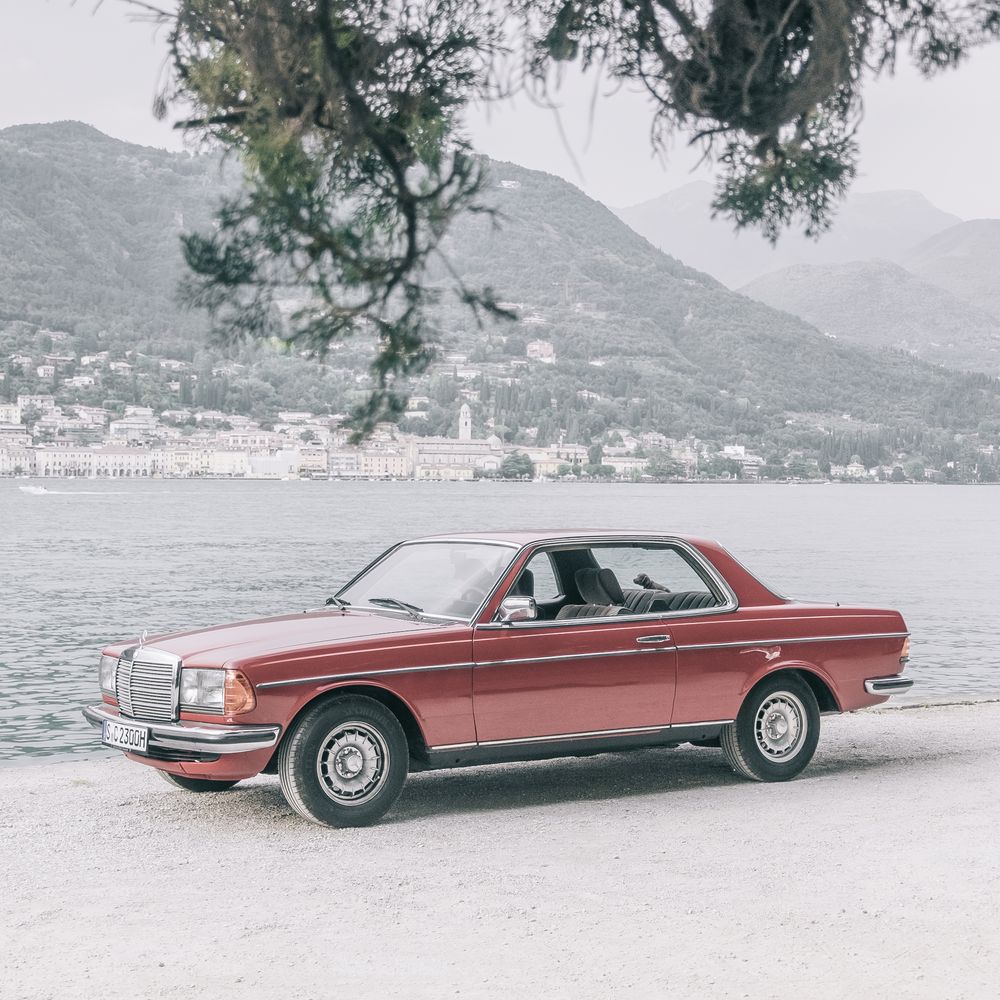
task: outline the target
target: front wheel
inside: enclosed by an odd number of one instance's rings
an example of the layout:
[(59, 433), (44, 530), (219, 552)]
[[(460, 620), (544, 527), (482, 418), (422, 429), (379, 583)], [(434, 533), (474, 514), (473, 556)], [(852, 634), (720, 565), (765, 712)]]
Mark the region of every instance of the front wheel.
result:
[(200, 793), (205, 792), (219, 792), (228, 790), (238, 784), (238, 780), (217, 780), (197, 778), (175, 774), (167, 771), (157, 770), (161, 777), (170, 784), (190, 792)]
[(802, 772), (814, 754), (819, 739), (820, 717), (817, 701), (810, 686), (795, 675), (784, 674), (764, 679), (747, 696), (734, 723), (727, 725), (721, 733), (721, 745), (726, 759), (736, 773), (749, 779), (761, 781), (781, 781), (793, 778)]
[(278, 772), (282, 790), (290, 806), (303, 817), (319, 824), (335, 827), (363, 826), (375, 822), (391, 808), (401, 791), (409, 769), (408, 745), (405, 734), (395, 715), (379, 702), (365, 696), (346, 696), (322, 702), (305, 712), (282, 743), (279, 753)]

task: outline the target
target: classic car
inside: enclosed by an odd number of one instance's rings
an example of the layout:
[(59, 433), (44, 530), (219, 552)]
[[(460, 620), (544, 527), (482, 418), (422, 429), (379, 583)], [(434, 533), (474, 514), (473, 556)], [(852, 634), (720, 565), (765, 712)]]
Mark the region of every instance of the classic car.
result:
[(913, 683), (900, 673), (908, 658), (908, 632), (899, 611), (792, 601), (771, 591), (718, 543), (684, 536), (598, 531), (509, 531), (427, 537), (395, 544), (315, 610), (114, 644), (103, 650), (98, 671), (103, 702), (83, 709), (105, 744), (154, 769), (175, 786), (194, 792), (223, 791), (258, 773), (277, 774), (290, 807), (309, 820), (334, 827), (373, 823), (393, 805), (410, 771), (694, 743), (718, 749), (737, 775), (761, 781), (786, 781), (803, 771), (817, 748), (821, 715), (875, 706)]

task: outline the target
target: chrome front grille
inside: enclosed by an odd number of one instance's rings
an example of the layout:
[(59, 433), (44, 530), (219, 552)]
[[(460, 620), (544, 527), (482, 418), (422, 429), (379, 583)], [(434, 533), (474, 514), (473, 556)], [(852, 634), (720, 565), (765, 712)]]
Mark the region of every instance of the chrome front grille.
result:
[(139, 649), (127, 650), (118, 662), (115, 683), (116, 695), (121, 713), (126, 716), (138, 719), (161, 721), (171, 721), (177, 718), (177, 659), (155, 650)]

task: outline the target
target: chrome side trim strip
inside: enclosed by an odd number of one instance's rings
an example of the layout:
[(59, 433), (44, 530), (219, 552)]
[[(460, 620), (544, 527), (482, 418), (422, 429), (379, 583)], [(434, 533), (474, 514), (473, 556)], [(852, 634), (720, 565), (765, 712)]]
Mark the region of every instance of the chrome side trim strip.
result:
[(660, 646), (651, 648), (613, 650), (593, 653), (564, 654), (540, 657), (513, 658), (507, 659), (480, 661), (474, 665), (480, 667), (515, 664), (538, 663), (579, 660), (670, 652), (674, 651), (674, 646)]
[(723, 648), (735, 648), (757, 646), (775, 646), (797, 644), (895, 638), (905, 638), (909, 636), (908, 632), (876, 633), (831, 636), (802, 637), (779, 639), (759, 639), (729, 642), (685, 645), (681, 643), (675, 647), (679, 651), (688, 651)]
[(257, 684), (257, 689), (269, 689), (308, 683), (326, 683), (331, 681), (420, 672), (436, 671), (512, 664), (545, 663), (681, 651), (768, 646), (908, 637), (908, 632), (773, 639), (762, 640), (758, 639), (718, 643), (656, 646), (652, 648), (615, 650), (592, 653), (566, 654), (544, 657), (528, 657), (481, 661), (477, 663), (466, 662), (409, 667), (387, 668), (294, 678)]
[(429, 746), (428, 750), (441, 751), (482, 747), (557, 742), (575, 739), (597, 738), (620, 735), (665, 732), (675, 729), (687, 729), (705, 726), (724, 725), (732, 723), (732, 719), (686, 722), (674, 724), (656, 724), (648, 726), (525, 737), (502, 740), (481, 741), (476, 743), (470, 743)]
[(327, 675), (312, 676), (265, 682), (255, 685), (256, 689), (269, 689), (308, 683), (324, 683), (337, 680), (361, 678), (406, 673), (436, 671), (471, 668), (476, 664), (466, 662), (449, 664), (438, 664), (422, 666), (391, 668), (382, 668), (365, 671), (346, 672)]
[(658, 732), (671, 728), (668, 724), (606, 730), (524, 737), (502, 740), (480, 741), (477, 746), (495, 746), (514, 745), (539, 742), (556, 742), (579, 738), (594, 738), (608, 736)]
[(888, 677), (867, 679), (864, 683), (865, 690), (869, 695), (884, 696), (896, 694), (910, 689), (914, 682), (912, 678), (898, 675)]

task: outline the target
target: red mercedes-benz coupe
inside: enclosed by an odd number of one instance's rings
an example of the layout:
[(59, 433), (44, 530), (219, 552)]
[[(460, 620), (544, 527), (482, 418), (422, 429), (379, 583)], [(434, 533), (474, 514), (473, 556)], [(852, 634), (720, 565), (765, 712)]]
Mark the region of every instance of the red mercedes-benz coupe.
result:
[(908, 631), (898, 611), (797, 602), (774, 594), (715, 542), (681, 536), (605, 531), (455, 533), (403, 542), (389, 549), (316, 610), (117, 644), (104, 649), (100, 664), (102, 703), (83, 709), (87, 719), (102, 730), (102, 742), (157, 770), (173, 784), (194, 792), (224, 790), (260, 772), (277, 773), (288, 803), (304, 817), (333, 827), (373, 823), (394, 804), (409, 771), (693, 743), (718, 747), (737, 774), (766, 782), (790, 779), (805, 769), (818, 743), (821, 715), (874, 705), (912, 685), (900, 672), (908, 657)]

